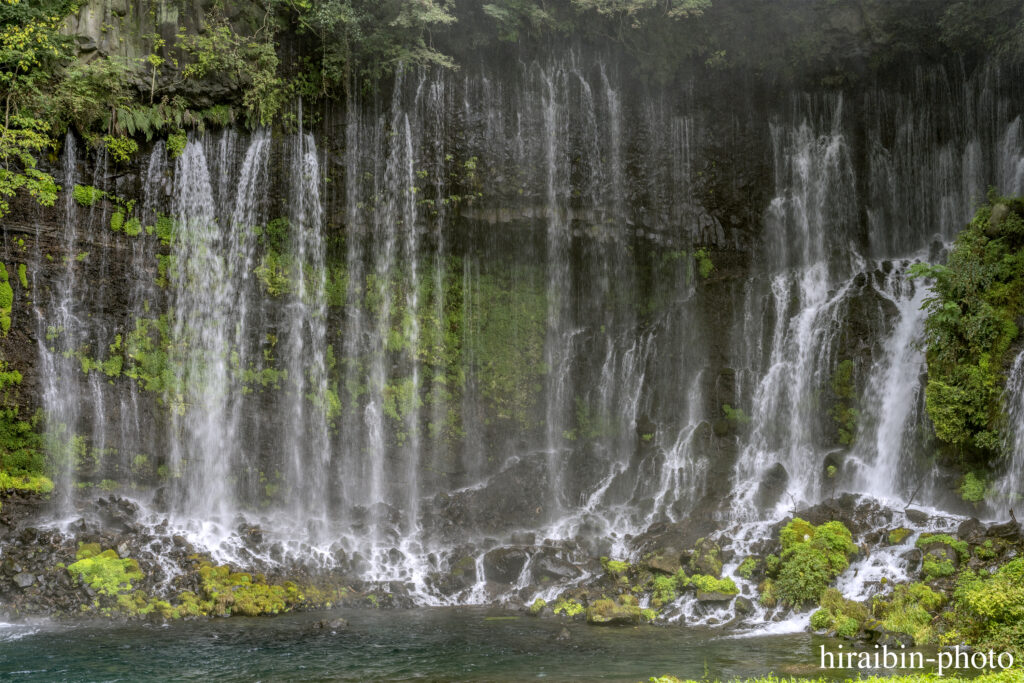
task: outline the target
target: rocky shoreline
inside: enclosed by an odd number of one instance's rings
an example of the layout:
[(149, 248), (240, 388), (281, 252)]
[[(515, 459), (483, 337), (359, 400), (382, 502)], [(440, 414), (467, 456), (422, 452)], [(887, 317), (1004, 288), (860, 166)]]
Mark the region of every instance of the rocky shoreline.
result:
[[(521, 609), (528, 615), (586, 622), (596, 625), (677, 624), (746, 629), (812, 611), (812, 630), (869, 644), (911, 645), (985, 642), (985, 634), (958, 623), (969, 618), (965, 597), (972, 580), (989, 589), (1024, 561), (1024, 535), (1017, 521), (997, 523), (935, 515), (919, 509), (890, 509), (873, 500), (847, 494), (803, 510), (775, 524), (753, 524), (716, 528), (711, 519), (657, 523), (630, 541), (631, 556), (568, 561), (570, 554), (542, 545), (506, 545), (486, 551), (479, 563), (450, 559), (448, 572), (437, 572), (428, 579), (439, 600), (454, 604), (472, 583), (490, 603)], [(331, 607), (404, 608), (420, 603), (406, 584), (366, 582), (342, 568), (316, 569), (295, 561), (272, 561), (273, 547), (259, 527), (242, 524), (236, 530), (249, 561), (218, 564), (207, 549), (196, 547), (164, 522), (148, 525), (137, 502), (116, 496), (94, 497), (80, 518), (59, 528), (43, 524), (51, 503), (44, 494), (8, 490), (0, 507), (0, 619), (16, 621), (40, 617), (61, 620), (96, 618), (156, 621), (238, 615), (252, 616)]]

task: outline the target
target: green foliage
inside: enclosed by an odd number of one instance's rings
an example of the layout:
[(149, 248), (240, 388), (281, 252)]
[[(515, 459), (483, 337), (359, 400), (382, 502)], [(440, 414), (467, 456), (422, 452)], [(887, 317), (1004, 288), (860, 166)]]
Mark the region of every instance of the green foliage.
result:
[(860, 631), (862, 624), (868, 619), (868, 609), (860, 603), (851, 600), (845, 599), (839, 591), (832, 587), (823, 591), (819, 599), (820, 607), (811, 617), (811, 627), (817, 630), (834, 631), (840, 636), (850, 638)]
[(1024, 558), (1017, 558), (1000, 567), (994, 575), (966, 570), (959, 577), (953, 598), (953, 611), (951, 623), (955, 630), (948, 638), (954, 641), (958, 637), (963, 637), (980, 649), (1012, 652), (1017, 658), (1024, 654)]
[(563, 598), (559, 598), (556, 602), (553, 608), (553, 613), (557, 615), (562, 614), (571, 618), (583, 613), (585, 609), (582, 604), (575, 600)]
[(632, 565), (626, 561), (611, 560), (606, 557), (601, 557), (600, 560), (605, 572), (611, 576), (617, 578), (625, 575), (632, 571)]
[(694, 253), (694, 257), (698, 272), (702, 279), (708, 279), (715, 268), (708, 252), (705, 248), (701, 248)]
[(337, 86), (345, 93), (353, 81), (368, 90), (382, 77), (392, 74), (402, 65), (408, 68), (422, 65), (455, 66), (451, 59), (431, 45), (431, 33), (454, 23), (451, 0), (418, 0), (414, 2), (378, 2), (374, 0), (351, 0), (344, 2), (329, 0), (275, 0), (274, 4), (309, 36), (318, 49), (307, 69), (312, 79), (311, 90), (324, 95)]
[(876, 596), (872, 604), (872, 611), (875, 617), (882, 620), (882, 625), (889, 631), (909, 635), (914, 638), (915, 645), (924, 645), (934, 642), (935, 636), (932, 626), (935, 613), (945, 604), (945, 597), (921, 582), (907, 585), (897, 585), (892, 595), (888, 597)]
[(22, 381), (22, 374), (0, 359), (0, 480), (3, 487), (25, 489), (45, 494), (52, 489), (52, 482), (44, 478), (45, 465), (41, 450), (42, 440), (38, 432), (39, 414), (28, 420), (21, 419), (19, 401), (16, 392)]
[(537, 598), (531, 605), (528, 610), (531, 615), (536, 615), (540, 614), (543, 609), (547, 606), (547, 602), (541, 598)]
[(737, 569), (737, 574), (747, 580), (751, 579), (759, 564), (759, 560), (755, 557), (751, 556), (744, 559)]
[(187, 143), (187, 136), (182, 131), (168, 136), (166, 140), (166, 147), (168, 154), (171, 159), (177, 159), (183, 152)]
[(78, 204), (84, 207), (92, 207), (106, 196), (106, 193), (92, 186), (75, 185), (72, 191), (72, 197)]
[(834, 398), (834, 402), (829, 412), (837, 431), (837, 442), (841, 445), (848, 446), (853, 444), (856, 436), (856, 429), (859, 412), (855, 407), (856, 394), (853, 378), (854, 365), (852, 360), (847, 359), (840, 362), (835, 371), (830, 382)]
[(963, 500), (976, 503), (985, 500), (987, 489), (987, 483), (984, 477), (972, 471), (966, 473), (960, 485), (960, 494)]
[(708, 575), (697, 575), (688, 577), (688, 584), (691, 585), (701, 592), (710, 593), (718, 592), (728, 595), (734, 595), (738, 594), (739, 590), (732, 578), (726, 577), (721, 579)]
[(677, 578), (672, 576), (658, 575), (651, 580), (652, 596), (652, 601), (651, 603), (654, 607), (659, 608), (666, 604), (671, 602), (677, 598)]
[(731, 422), (738, 425), (745, 425), (750, 423), (751, 419), (742, 409), (734, 408), (728, 404), (723, 404), (722, 409), (725, 418)]
[(138, 152), (138, 143), (134, 140), (127, 137), (107, 135), (103, 138), (106, 150), (117, 163), (127, 163), (131, 160), (132, 156)]
[(916, 264), (911, 270), (913, 276), (931, 278), (934, 293), (922, 305), (928, 313), (925, 328), (928, 381), (926, 389), (927, 411), (939, 439), (958, 449), (965, 458), (988, 461), (1001, 455), (1003, 413), (1002, 402), (1003, 373), (1011, 343), (1019, 336), (1016, 321), (1024, 312), (1024, 200), (992, 197), (989, 204), (981, 207), (965, 230), (958, 236), (945, 265)]
[(144, 576), (135, 560), (130, 558), (121, 559), (113, 549), (94, 554), (91, 547), (82, 547), (78, 552), (77, 561), (67, 567), (68, 574), (88, 585), (100, 594), (112, 596), (132, 591), (132, 580), (142, 580)]
[(923, 549), (932, 544), (941, 544), (946, 545), (956, 551), (962, 560), (967, 560), (969, 557), (969, 545), (964, 541), (959, 540), (947, 534), (924, 533), (916, 540), (915, 547)]
[(275, 251), (269, 249), (263, 256), (254, 272), (267, 294), (273, 297), (277, 297), (289, 292), (291, 287), (288, 258)]
[(0, 336), (6, 336), (10, 329), (12, 322), (13, 298), (13, 290), (9, 281), (9, 275), (5, 264), (0, 263)]
[(778, 578), (773, 584), (775, 595), (784, 605), (797, 607), (816, 601), (832, 580), (848, 567), (850, 559), (857, 551), (849, 531), (841, 522), (833, 521), (816, 527), (799, 518), (795, 518), (780, 531), (780, 538), (783, 548)]
[(234, 30), (221, 8), (215, 6), (214, 11), (207, 16), (199, 33), (179, 32), (176, 45), (190, 60), (182, 71), (185, 79), (202, 79), (212, 74), (233, 79), (235, 87), (243, 92), (242, 100), (250, 128), (271, 123), (291, 94), (285, 81), (278, 73), (279, 59), (277, 55), (272, 32), (265, 26), (253, 36), (241, 35)]

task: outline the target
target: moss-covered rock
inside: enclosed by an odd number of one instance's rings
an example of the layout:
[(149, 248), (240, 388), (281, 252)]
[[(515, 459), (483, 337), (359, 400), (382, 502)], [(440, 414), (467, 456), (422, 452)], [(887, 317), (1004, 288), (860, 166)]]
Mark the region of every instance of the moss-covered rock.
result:
[(901, 545), (914, 531), (904, 527), (899, 527), (890, 531), (887, 536), (888, 545), (892, 546), (897, 545)]
[(692, 573), (712, 576), (720, 579), (723, 564), (721, 556), (721, 548), (717, 543), (707, 538), (701, 538), (695, 544), (689, 560), (688, 567)]
[(834, 578), (846, 568), (857, 551), (849, 531), (840, 521), (828, 522), (817, 527), (799, 518), (795, 518), (780, 531), (780, 539), (783, 549), (777, 581), (772, 584), (774, 596), (786, 606), (800, 606), (817, 601)]
[[(599, 625), (631, 625), (643, 623), (652, 619), (654, 615), (649, 611), (641, 609), (634, 601), (622, 600), (618, 601), (606, 598), (593, 601), (586, 609), (586, 618), (588, 623)], [(633, 604), (622, 604), (628, 602)]]

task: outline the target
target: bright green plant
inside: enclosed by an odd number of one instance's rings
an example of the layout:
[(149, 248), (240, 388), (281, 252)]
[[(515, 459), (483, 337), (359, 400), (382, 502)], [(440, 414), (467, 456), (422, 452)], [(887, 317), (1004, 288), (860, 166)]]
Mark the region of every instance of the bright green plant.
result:
[(799, 606), (816, 601), (834, 578), (847, 568), (850, 559), (857, 551), (849, 531), (843, 524), (837, 521), (828, 522), (817, 527), (799, 518), (795, 518), (780, 531), (780, 538), (783, 548), (778, 576), (774, 584), (775, 593), (780, 601), (787, 606)]

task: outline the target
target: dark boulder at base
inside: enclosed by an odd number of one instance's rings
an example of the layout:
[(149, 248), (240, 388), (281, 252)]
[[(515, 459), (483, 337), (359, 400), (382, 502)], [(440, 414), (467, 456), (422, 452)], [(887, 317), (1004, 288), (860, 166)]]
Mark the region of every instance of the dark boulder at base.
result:
[(564, 581), (577, 578), (582, 574), (581, 570), (570, 562), (558, 556), (551, 551), (544, 550), (534, 557), (530, 570), (533, 580), (538, 583), (543, 583), (553, 581)]
[(1021, 525), (1015, 521), (1010, 521), (1002, 523), (996, 524), (989, 527), (986, 535), (991, 538), (998, 538), (1006, 540), (1012, 543), (1020, 543), (1024, 542), (1024, 534), (1022, 534)]
[(908, 520), (916, 524), (922, 524), (926, 523), (929, 517), (928, 513), (912, 508), (906, 508), (905, 513)]
[(697, 540), (710, 534), (718, 529), (718, 525), (714, 520), (693, 516), (678, 522), (658, 522), (652, 525), (643, 533), (632, 539), (631, 546), (642, 558), (648, 555), (660, 555), (668, 557), (674, 554), (678, 556), (694, 546)]
[(971, 518), (961, 523), (957, 528), (956, 535), (959, 539), (967, 542), (973, 545), (983, 542), (986, 532), (986, 527), (977, 518)]
[(782, 463), (776, 463), (762, 476), (755, 498), (755, 503), (761, 509), (767, 509), (774, 506), (785, 492), (788, 484), (789, 475)]
[(529, 559), (529, 554), (521, 548), (507, 547), (505, 548), (497, 548), (486, 553), (483, 561), (484, 575), (487, 581), (505, 584), (514, 584), (518, 579), (526, 563)]

